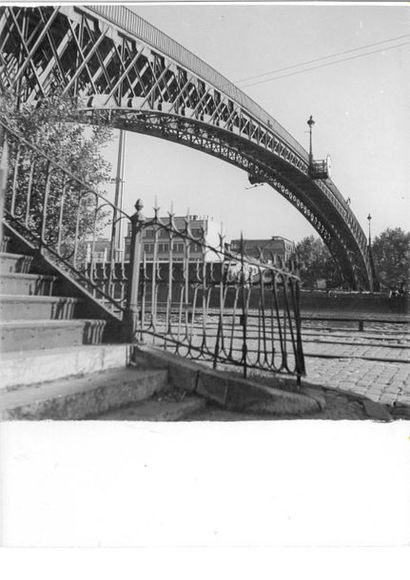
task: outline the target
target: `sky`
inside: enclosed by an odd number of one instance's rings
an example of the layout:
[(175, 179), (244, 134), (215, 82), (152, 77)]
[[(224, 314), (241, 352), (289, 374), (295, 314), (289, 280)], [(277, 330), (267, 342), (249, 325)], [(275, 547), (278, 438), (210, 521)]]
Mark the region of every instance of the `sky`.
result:
[[(409, 112), (410, 94), (410, 7), (405, 5), (296, 6), (292, 5), (153, 5), (132, 6), (136, 13), (189, 49), (241, 88), (246, 85), (245, 92), (275, 118), (307, 149), (308, 145), (307, 120), (311, 113), (316, 121), (313, 138), (314, 156), (319, 159), (330, 153), (332, 160), (332, 179), (345, 197), (351, 199), (351, 206), (366, 234), (368, 230), (367, 214), (371, 215), (372, 237), (389, 227), (400, 227), (408, 231), (410, 211), (410, 116)], [(229, 239), (238, 237), (241, 231), (246, 238), (269, 238), (276, 234), (297, 241), (310, 234), (317, 235), (305, 218), (268, 185), (250, 189), (246, 172), (202, 153), (152, 137), (127, 132), (125, 175), (125, 210), (131, 212), (136, 198), (143, 199), (145, 216), (151, 216), (156, 197), (164, 212), (169, 211), (172, 202), (176, 215), (194, 214), (207, 215), (224, 224), (224, 231)], [(114, 143), (106, 152), (115, 173), (116, 147)], [(302, 66), (294, 66), (335, 54), (339, 56)], [(260, 76), (286, 67), (295, 67), (274, 75)], [(299, 72), (326, 63), (331, 65)], [(368, 52), (374, 53), (358, 58), (350, 58)], [(242, 80), (259, 76), (249, 81)]]

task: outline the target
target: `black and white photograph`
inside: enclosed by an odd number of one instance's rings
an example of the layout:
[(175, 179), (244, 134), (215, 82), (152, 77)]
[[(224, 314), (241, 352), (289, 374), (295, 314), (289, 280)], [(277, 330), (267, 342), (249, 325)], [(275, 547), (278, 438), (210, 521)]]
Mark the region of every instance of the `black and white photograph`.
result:
[[(185, 547), (228, 546), (404, 547), (410, 543), (409, 442), (410, 397), (409, 266), (410, 9), (407, 2), (265, 2), (3, 3), (0, 7), (0, 328), (1, 332), (0, 385), (0, 467), (2, 526), (0, 543), (7, 547)], [(335, 508), (330, 498), (342, 493)]]

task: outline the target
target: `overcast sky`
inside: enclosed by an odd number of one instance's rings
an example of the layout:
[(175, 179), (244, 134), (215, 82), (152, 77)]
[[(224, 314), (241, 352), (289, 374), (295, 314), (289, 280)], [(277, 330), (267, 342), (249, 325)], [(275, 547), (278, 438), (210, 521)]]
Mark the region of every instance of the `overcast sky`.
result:
[[(244, 91), (273, 116), (303, 145), (308, 148), (307, 120), (311, 113), (317, 122), (314, 128), (314, 153), (316, 158), (332, 156), (332, 178), (345, 197), (350, 197), (352, 208), (367, 234), (367, 214), (372, 214), (372, 233), (377, 234), (386, 228), (399, 226), (407, 230), (410, 216), (410, 165), (409, 160), (410, 118), (409, 110), (410, 94), (410, 9), (406, 6), (363, 6), (221, 5), (203, 6), (152, 5), (132, 7), (134, 11), (203, 59), (240, 87), (250, 84)], [(134, 200), (140, 196), (145, 204), (145, 215), (150, 216), (155, 194), (162, 208), (168, 209), (172, 200), (177, 214), (184, 214), (189, 206), (191, 213), (211, 216), (224, 223), (228, 237), (237, 237), (241, 229), (247, 238), (280, 235), (296, 240), (315, 232), (302, 216), (268, 185), (250, 189), (246, 173), (223, 162), (185, 147), (137, 134), (127, 134), (127, 155), (125, 179), (125, 209), (130, 212)], [(331, 58), (255, 79), (245, 83), (240, 80), (336, 54)], [(304, 72), (298, 71), (327, 63), (333, 64)], [(288, 76), (261, 83), (271, 76)], [(115, 164), (114, 146), (110, 157)]]

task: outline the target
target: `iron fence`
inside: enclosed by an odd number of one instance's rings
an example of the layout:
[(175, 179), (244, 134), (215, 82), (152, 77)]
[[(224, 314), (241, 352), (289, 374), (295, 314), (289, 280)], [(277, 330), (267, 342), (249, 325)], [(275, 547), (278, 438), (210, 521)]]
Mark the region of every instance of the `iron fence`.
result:
[[(305, 373), (299, 309), (299, 279), (295, 272), (276, 267), (274, 253), (263, 262), (245, 255), (245, 246), (242, 239), (238, 253), (229, 251), (220, 233), (218, 248), (207, 243), (205, 230), (193, 232), (192, 223), (188, 215), (182, 224), (176, 225), (175, 216), (171, 213), (165, 218), (159, 218), (159, 208), (154, 208), (155, 217), (145, 220), (141, 214), (142, 204), (137, 202), (132, 228), (130, 266), (137, 273), (138, 279), (131, 309), (134, 314), (135, 339), (156, 345), (181, 356), (200, 361), (212, 361), (214, 368), (220, 363), (241, 366), (245, 377), (249, 367), (279, 373), (295, 374), (299, 378)], [(118, 266), (118, 272), (123, 271), (126, 277), (127, 267)], [(104, 272), (104, 266), (100, 264), (100, 272)]]

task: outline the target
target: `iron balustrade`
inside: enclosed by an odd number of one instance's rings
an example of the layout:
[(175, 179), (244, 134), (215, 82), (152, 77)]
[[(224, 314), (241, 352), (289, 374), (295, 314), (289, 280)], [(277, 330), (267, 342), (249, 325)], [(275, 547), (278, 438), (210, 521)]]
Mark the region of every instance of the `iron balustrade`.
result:
[(121, 222), (129, 222), (131, 218), (83, 180), (79, 178), (25, 139), (17, 132), (0, 119), (0, 125), (6, 136), (9, 154), (9, 165), (5, 191), (4, 216), (8, 228), (68, 275), (101, 304), (115, 317), (122, 318), (127, 309), (126, 298), (122, 295), (119, 299), (115, 292), (115, 281), (116, 271), (114, 267), (109, 269), (103, 285), (99, 277), (97, 284), (95, 265), (91, 257), (91, 264), (87, 260), (87, 247), (90, 255), (95, 257), (95, 245), (100, 234), (109, 228), (111, 232), (110, 252), (110, 262), (114, 265), (116, 257), (115, 238)]
[[(241, 366), (245, 377), (249, 368), (296, 375), (299, 381), (305, 370), (301, 334), (301, 318), (299, 308), (299, 279), (295, 272), (276, 267), (273, 253), (268, 264), (246, 256), (242, 242), (238, 253), (227, 251), (221, 234), (219, 248), (206, 244), (203, 230), (192, 231), (188, 218), (183, 229), (176, 228), (172, 213), (165, 221), (160, 219), (156, 207), (154, 219), (146, 220), (141, 216), (142, 204), (138, 199), (135, 214), (129, 217), (101, 194), (25, 139), (0, 119), (8, 147), (9, 166), (5, 192), (4, 220), (8, 229), (76, 283), (111, 316), (123, 322), (124, 336), (129, 341), (146, 341), (188, 358), (212, 362), (214, 367), (221, 363)], [(131, 232), (130, 257), (128, 262), (115, 245), (117, 230), (122, 222)], [(100, 234), (108, 229), (112, 231), (107, 256), (102, 262), (96, 260), (96, 243)], [(150, 254), (146, 253), (143, 235), (149, 228), (153, 233), (150, 241)]]
[[(212, 362), (215, 368), (219, 363), (241, 366), (245, 377), (249, 368), (296, 375), (299, 381), (305, 370), (301, 334), (299, 302), (299, 279), (297, 273), (276, 267), (273, 252), (268, 264), (245, 255), (243, 239), (237, 254), (225, 249), (224, 237), (219, 234), (219, 248), (206, 243), (205, 234), (191, 231), (191, 221), (187, 216), (183, 227), (177, 227), (172, 213), (165, 219), (158, 216), (158, 208), (154, 208), (155, 216), (146, 221), (141, 214), (142, 205), (139, 200), (136, 205), (137, 211), (133, 218), (131, 242), (131, 263), (138, 273), (138, 290), (134, 298), (133, 314), (136, 340), (150, 343), (179, 355), (195, 360)], [(149, 239), (149, 248), (147, 252), (144, 242)], [(151, 232), (149, 237), (143, 234)], [(198, 247), (201, 254), (198, 258)]]

